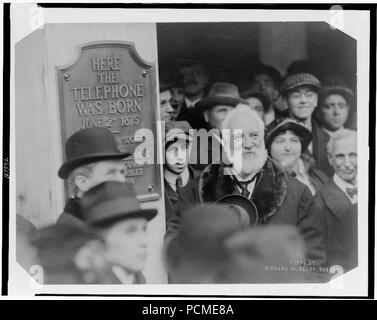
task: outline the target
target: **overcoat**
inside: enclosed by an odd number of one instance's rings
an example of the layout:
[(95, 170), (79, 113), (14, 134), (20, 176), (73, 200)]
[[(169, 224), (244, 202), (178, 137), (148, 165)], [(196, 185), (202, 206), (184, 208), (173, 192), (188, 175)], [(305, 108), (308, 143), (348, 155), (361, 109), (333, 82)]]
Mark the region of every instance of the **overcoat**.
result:
[[(325, 222), (317, 204), (310, 191), (306, 186), (291, 176), (278, 164), (272, 160), (268, 159), (263, 169), (259, 174), (252, 194), (251, 199), (256, 205), (262, 224), (269, 224), (292, 225), (297, 226), (306, 244), (306, 258), (310, 260), (317, 265), (322, 265), (325, 261), (325, 249), (324, 244)], [(231, 176), (224, 174), (224, 167), (220, 164), (210, 164), (201, 174), (198, 178), (194, 180), (182, 190), (178, 203), (178, 211), (168, 220), (167, 231), (164, 241), (169, 241), (176, 233), (179, 227), (180, 221), (180, 213), (184, 210), (196, 204), (209, 203), (214, 203), (224, 195), (240, 193)]]

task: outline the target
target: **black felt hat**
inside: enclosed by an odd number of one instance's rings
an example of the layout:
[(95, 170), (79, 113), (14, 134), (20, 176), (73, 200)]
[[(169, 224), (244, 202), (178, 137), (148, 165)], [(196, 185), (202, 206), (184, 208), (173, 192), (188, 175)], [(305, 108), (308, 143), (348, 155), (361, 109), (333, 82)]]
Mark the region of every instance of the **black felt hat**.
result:
[(282, 132), (289, 130), (293, 131), (300, 138), (302, 146), (301, 147), (302, 153), (306, 150), (312, 139), (312, 133), (306, 128), (301, 124), (297, 123), (295, 120), (286, 118), (280, 121), (273, 122), (267, 127), (266, 144), (266, 148), (269, 149), (275, 137), (279, 135)]
[(248, 102), (240, 98), (239, 91), (236, 85), (230, 83), (224, 82), (217, 82), (212, 85), (210, 89), (207, 97), (199, 101), (194, 107), (201, 111), (209, 110), (218, 105), (223, 105), (235, 107), (240, 103), (248, 104)]
[(80, 201), (83, 219), (87, 224), (98, 226), (102, 226), (126, 219), (131, 218), (144, 218), (149, 221), (155, 217), (157, 213), (157, 209), (142, 209), (132, 186), (128, 183), (115, 181), (107, 181), (92, 188), (85, 193)]
[(131, 153), (121, 153), (118, 148), (113, 134), (107, 129), (102, 127), (94, 127), (81, 130), (75, 133), (70, 137), (68, 139), (65, 145), (66, 157), (66, 161), (60, 168), (58, 172), (58, 176), (63, 179), (66, 179), (70, 173), (76, 168), (82, 165), (97, 161), (109, 159), (122, 159), (131, 155)]

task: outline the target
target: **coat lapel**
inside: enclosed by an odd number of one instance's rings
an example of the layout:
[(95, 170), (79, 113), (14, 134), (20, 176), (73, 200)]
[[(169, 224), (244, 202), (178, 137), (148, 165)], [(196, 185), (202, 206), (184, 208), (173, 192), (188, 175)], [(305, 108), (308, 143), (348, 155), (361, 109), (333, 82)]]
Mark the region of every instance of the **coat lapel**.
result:
[(321, 192), (323, 200), (326, 206), (327, 206), (331, 213), (332, 213), (340, 220), (342, 219), (344, 212), (346, 212), (348, 207), (351, 205), (351, 201), (349, 199), (339, 187), (335, 184), (333, 180), (331, 180), (326, 188)]

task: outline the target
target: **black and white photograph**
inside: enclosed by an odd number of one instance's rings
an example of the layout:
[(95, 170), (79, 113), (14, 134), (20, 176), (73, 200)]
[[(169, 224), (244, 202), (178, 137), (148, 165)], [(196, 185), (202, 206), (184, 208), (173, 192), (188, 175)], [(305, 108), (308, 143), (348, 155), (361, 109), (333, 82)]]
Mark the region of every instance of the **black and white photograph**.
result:
[(327, 9), (244, 9), (90, 8), (27, 4), (11, 4), (10, 137), (9, 265), (9, 295), (30, 296), (37, 294), (102, 294), (212, 296), (368, 296), (369, 220), (369, 172), (369, 127), (370, 88), (370, 27), (370, 12), (329, 4)]

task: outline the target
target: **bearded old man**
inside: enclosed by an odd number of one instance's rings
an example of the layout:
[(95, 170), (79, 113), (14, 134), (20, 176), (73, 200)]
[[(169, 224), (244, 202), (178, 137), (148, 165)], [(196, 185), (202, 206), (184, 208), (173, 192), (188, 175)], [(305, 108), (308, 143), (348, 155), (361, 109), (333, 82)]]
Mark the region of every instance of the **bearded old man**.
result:
[(168, 221), (166, 242), (173, 238), (180, 225), (180, 212), (196, 203), (214, 203), (223, 196), (230, 194), (241, 194), (254, 202), (257, 208), (261, 225), (292, 225), (297, 227), (306, 245), (306, 250), (304, 260), (312, 265), (322, 265), (325, 260), (324, 237), (324, 220), (310, 191), (306, 186), (289, 175), (279, 164), (268, 158), (264, 140), (265, 125), (256, 112), (251, 110), (248, 106), (241, 104), (228, 113), (222, 124), (222, 131), (224, 146), (229, 158), (227, 163), (233, 163), (232, 167), (223, 163), (208, 165), (202, 173), (182, 190), (180, 198), (178, 212)]

